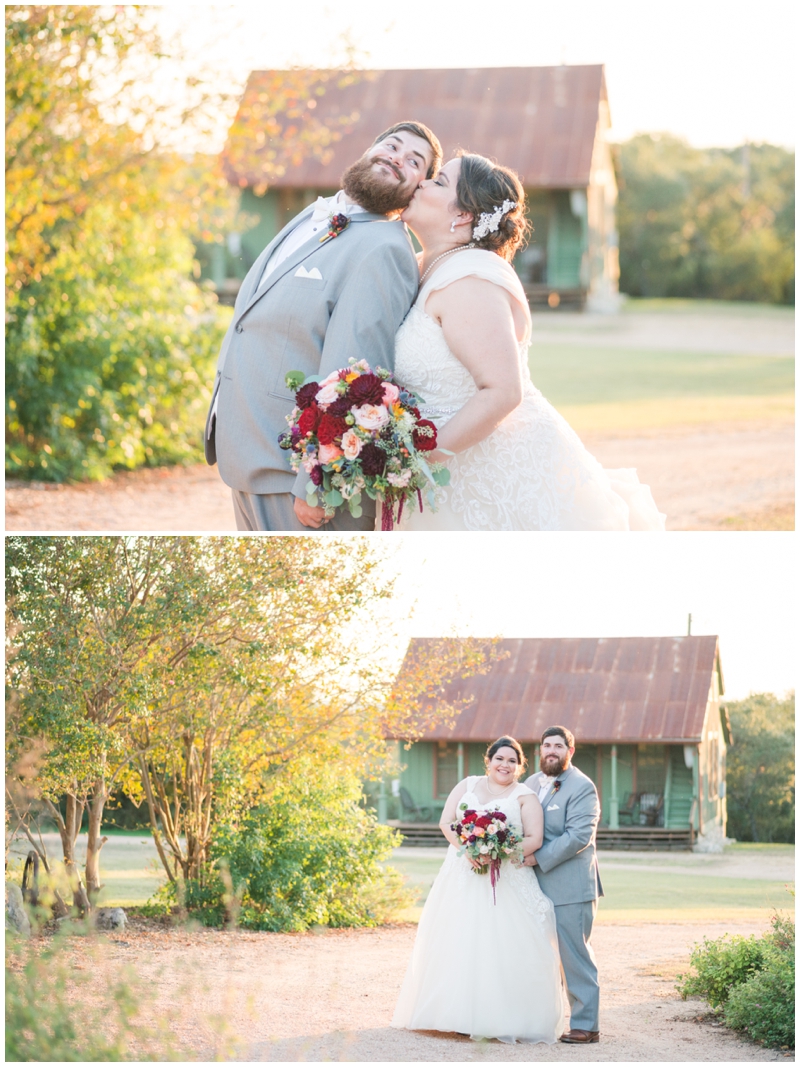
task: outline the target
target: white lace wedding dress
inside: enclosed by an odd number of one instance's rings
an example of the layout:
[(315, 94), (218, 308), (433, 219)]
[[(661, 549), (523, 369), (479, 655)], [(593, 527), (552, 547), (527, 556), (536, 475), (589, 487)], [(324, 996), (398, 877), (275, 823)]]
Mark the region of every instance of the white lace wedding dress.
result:
[[(495, 1038), (503, 1041), (556, 1042), (564, 1031), (564, 1001), (553, 904), (542, 892), (532, 867), (516, 867), (509, 861), (502, 863), (494, 904), (490, 876), (475, 873), (467, 860), (451, 845), (424, 907), (412, 955), (391, 1025), (400, 1028), (464, 1033), (476, 1038)], [(520, 783), (509, 796), (492, 803), (521, 831), (520, 794), (532, 792)], [(467, 778), (467, 791), (463, 798), (471, 808), (485, 808), (473, 791), (478, 777)]]
[[(528, 364), (529, 332), (518, 348), (524, 393), (522, 401), (486, 439), (447, 460), (452, 479), (448, 487), (438, 490), (438, 510), (405, 510), (399, 529), (412, 531), (487, 530), (664, 530), (665, 516), (658, 512), (649, 487), (640, 483), (633, 469), (605, 470), (586, 449), (574, 431), (531, 382)], [(472, 376), (448, 348), (440, 325), (424, 311), (429, 294), (465, 276), (477, 276), (507, 288), (529, 314), (523, 288), (513, 268), (494, 253), (478, 249), (460, 252), (444, 261), (422, 287), (396, 337), (395, 380), (423, 398), (422, 414), (441, 427), (478, 391)]]

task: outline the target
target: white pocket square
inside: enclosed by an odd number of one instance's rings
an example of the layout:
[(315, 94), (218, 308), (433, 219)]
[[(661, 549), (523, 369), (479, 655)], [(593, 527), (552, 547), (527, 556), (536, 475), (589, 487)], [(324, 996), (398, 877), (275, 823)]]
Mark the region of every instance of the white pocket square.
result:
[(559, 810), (559, 805), (555, 804), (552, 804), (547, 807), (547, 811)]
[(297, 277), (318, 280), (322, 280), (322, 276), (317, 267), (313, 267), (310, 272), (301, 264), (293, 277)]

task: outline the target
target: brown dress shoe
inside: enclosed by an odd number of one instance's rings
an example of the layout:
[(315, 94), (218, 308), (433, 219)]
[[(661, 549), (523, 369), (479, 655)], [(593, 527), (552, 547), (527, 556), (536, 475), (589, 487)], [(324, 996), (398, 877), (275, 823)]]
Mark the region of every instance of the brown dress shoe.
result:
[(580, 1029), (572, 1029), (561, 1036), (560, 1041), (566, 1043), (598, 1043), (600, 1035), (598, 1031), (591, 1031)]

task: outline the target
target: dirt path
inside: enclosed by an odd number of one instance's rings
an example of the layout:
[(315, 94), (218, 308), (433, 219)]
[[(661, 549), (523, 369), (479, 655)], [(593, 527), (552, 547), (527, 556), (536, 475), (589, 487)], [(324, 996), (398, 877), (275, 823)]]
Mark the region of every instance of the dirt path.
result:
[[(706, 430), (688, 427), (651, 435), (613, 437), (597, 434), (584, 435), (587, 446), (606, 467), (637, 467), (641, 480), (650, 485), (660, 509), (667, 513), (669, 530), (794, 529), (794, 436), (791, 424), (721, 424)], [(235, 530), (229, 492), (214, 469), (203, 464), (185, 468), (171, 468), (119, 474), (104, 483), (74, 486), (8, 485), (6, 495), (6, 529), (10, 531), (86, 531), (223, 532)]]
[[(389, 1025), (417, 927), (409, 925), (367, 930), (286, 935), (238, 932), (163, 930), (135, 917), (125, 933), (110, 940), (105, 969), (128, 963), (153, 992), (159, 1013), (168, 1017), (185, 1056), (260, 1061), (422, 1061), (705, 1062), (768, 1061), (788, 1058), (783, 1053), (767, 1050), (714, 1024), (699, 1001), (682, 1002), (674, 992), (674, 976), (686, 966), (690, 947), (704, 936), (717, 937), (726, 932), (748, 934), (762, 931), (758, 923), (596, 925), (595, 942), (603, 987), (601, 1044), (593, 1047), (508, 1045), (493, 1042), (477, 1043), (451, 1034), (397, 1031)], [(86, 949), (76, 938), (75, 953), (82, 954)], [(209, 1023), (214, 1016), (225, 1023)]]

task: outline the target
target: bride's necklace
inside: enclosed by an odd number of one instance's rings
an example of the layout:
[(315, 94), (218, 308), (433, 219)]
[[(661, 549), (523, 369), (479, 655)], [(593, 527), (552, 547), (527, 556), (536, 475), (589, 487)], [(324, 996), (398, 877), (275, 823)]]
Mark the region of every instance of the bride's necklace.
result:
[(494, 792), (490, 787), (490, 780), (487, 774), (487, 791), (491, 794), (489, 795), (499, 796), (503, 793), (508, 790), (513, 783), (504, 787), (498, 792)]
[(433, 259), (420, 278), (420, 287), (432, 269), (435, 264), (445, 257), (458, 251), (469, 249), (474, 247), (474, 243), (470, 241), (470, 243), (458, 246), (448, 250)]

